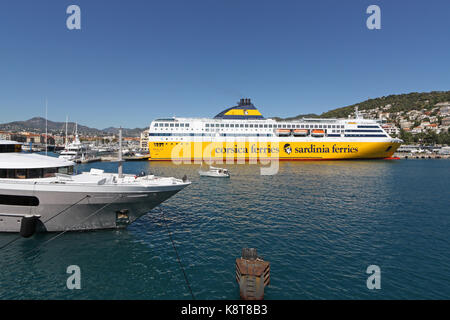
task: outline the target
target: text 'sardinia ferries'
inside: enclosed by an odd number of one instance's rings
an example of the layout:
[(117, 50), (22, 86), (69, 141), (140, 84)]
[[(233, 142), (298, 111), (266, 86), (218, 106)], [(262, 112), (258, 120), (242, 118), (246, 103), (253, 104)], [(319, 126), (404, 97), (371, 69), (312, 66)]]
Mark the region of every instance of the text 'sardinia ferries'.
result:
[(237, 106), (229, 108), (218, 114), (213, 118), (181, 118), (159, 119), (151, 122), (149, 130), (149, 140), (150, 160), (213, 160), (235, 158), (233, 159), (274, 158), (282, 160), (297, 160), (368, 159), (378, 159), (391, 157), (402, 141), (389, 136), (377, 122), (373, 120), (362, 119), (357, 115), (355, 119), (306, 119), (287, 121), (279, 121), (264, 118), (249, 99), (241, 99)]
[(22, 232), (24, 228), (24, 221), (30, 221), (34, 224), (33, 229), (37, 231), (63, 231), (117, 228), (125, 227), (144, 214), (190, 184), (184, 177), (182, 180), (170, 177), (160, 177), (142, 174), (136, 175), (117, 173), (106, 173), (102, 170), (95, 169), (79, 174), (73, 174), (74, 163), (68, 160), (36, 154), (21, 153), (21, 143), (0, 140), (0, 232)]

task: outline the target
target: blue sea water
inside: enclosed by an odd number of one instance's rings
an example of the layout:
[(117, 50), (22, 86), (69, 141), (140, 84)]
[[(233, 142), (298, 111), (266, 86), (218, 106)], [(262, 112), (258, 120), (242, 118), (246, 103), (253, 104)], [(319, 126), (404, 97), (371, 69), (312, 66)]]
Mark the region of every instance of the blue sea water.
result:
[[(196, 299), (239, 299), (239, 290), (235, 280), (235, 259), (240, 256), (242, 247), (256, 247), (260, 256), (271, 262), (271, 285), (265, 289), (265, 299), (450, 299), (450, 160), (412, 160), (392, 161), (282, 162), (277, 175), (261, 177), (258, 165), (222, 165), (231, 171), (231, 179), (199, 178), (197, 165), (175, 165), (170, 163), (126, 162), (123, 171), (130, 173), (146, 172), (181, 177), (185, 174), (194, 182), (161, 206)], [(160, 212), (155, 209), (124, 230), (68, 233), (45, 244), (54, 234), (40, 234), (30, 239), (21, 239), (0, 252), (0, 299), (187, 299), (191, 298)], [(365, 272), (369, 265), (378, 265), (381, 270), (381, 290), (369, 290), (365, 284), (369, 275)], [(69, 290), (66, 286), (68, 265), (78, 265), (81, 270), (81, 290)], [(95, 163), (77, 166), (80, 171), (93, 167), (116, 171), (117, 163)], [(0, 245), (12, 239), (14, 235), (0, 233)]]

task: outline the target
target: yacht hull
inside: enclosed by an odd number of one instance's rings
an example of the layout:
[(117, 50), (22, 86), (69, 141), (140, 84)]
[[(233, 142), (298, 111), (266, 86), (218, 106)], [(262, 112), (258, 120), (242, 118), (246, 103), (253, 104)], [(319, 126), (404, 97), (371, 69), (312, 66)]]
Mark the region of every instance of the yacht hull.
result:
[(37, 190), (25, 190), (6, 188), (0, 188), (0, 195), (30, 196), (39, 198), (38, 206), (0, 205), (0, 232), (20, 232), (22, 215), (40, 215), (37, 228), (38, 232), (78, 231), (120, 228), (124, 228), (146, 213), (184, 188), (187, 184), (156, 187), (151, 190), (137, 190), (126, 192), (95, 192), (95, 190), (73, 191)]

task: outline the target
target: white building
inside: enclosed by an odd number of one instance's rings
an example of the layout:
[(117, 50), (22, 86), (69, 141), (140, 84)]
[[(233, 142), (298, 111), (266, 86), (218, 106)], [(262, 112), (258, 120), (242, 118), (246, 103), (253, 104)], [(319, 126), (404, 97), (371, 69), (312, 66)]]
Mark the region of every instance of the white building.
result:
[(440, 111), (441, 115), (446, 116), (446, 115), (450, 115), (450, 103), (448, 102), (443, 102), (445, 103), (440, 103), (436, 104), (436, 106), (440, 106)]
[(149, 151), (149, 129), (145, 130), (146, 131), (141, 132), (140, 141), (140, 149), (144, 150), (145, 151)]
[(410, 122), (406, 120), (402, 120), (401, 122), (400, 120), (400, 127), (403, 129), (407, 128), (411, 128), (413, 124)]
[(387, 124), (383, 124), (382, 127), (389, 135), (394, 135), (398, 136), (400, 133), (400, 129), (393, 124), (391, 123), (385, 123)]
[(11, 140), (11, 134), (8, 132), (6, 132), (0, 131), (0, 140)]

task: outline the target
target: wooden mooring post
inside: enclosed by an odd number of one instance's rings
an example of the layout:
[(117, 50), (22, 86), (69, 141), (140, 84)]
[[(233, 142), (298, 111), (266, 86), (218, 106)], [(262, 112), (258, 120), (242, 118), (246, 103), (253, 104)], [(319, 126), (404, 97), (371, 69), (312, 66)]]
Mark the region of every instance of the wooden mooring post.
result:
[(254, 248), (243, 248), (241, 258), (236, 258), (236, 281), (238, 282), (240, 289), (240, 297), (244, 300), (262, 300), (264, 297), (264, 289), (270, 282), (270, 263), (257, 256), (257, 250)]

